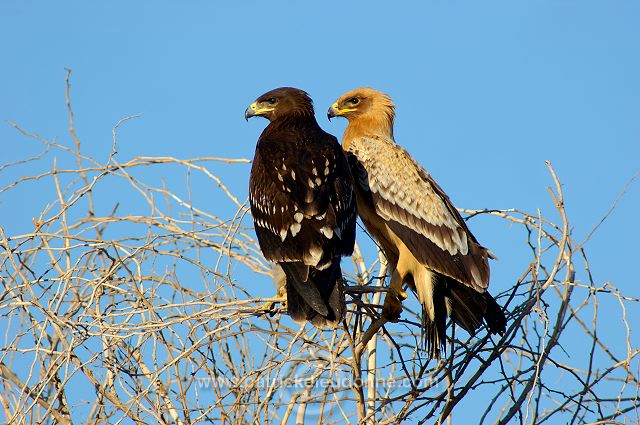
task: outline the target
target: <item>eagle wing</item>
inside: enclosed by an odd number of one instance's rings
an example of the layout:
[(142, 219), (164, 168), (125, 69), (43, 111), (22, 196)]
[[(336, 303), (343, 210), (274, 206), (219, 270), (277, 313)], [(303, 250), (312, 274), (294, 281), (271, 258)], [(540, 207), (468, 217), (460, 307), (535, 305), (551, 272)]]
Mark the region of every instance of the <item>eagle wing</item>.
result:
[(381, 136), (367, 136), (353, 140), (349, 147), (349, 152), (357, 159), (352, 166), (356, 186), (389, 228), (407, 247), (419, 261), (430, 269), (454, 279), (482, 293), (487, 289), (489, 280), (488, 251), (477, 242), (467, 227), (464, 221), (447, 196), (428, 173), (401, 147), (392, 140)]
[(308, 143), (283, 142), (261, 139), (258, 144), (250, 178), (250, 202), (260, 246), (266, 258), (274, 262), (297, 262), (320, 269), (328, 266), (335, 257), (351, 255), (355, 238), (355, 221), (356, 217), (355, 196), (349, 169), (343, 153), (336, 139), (325, 133), (328, 138)]

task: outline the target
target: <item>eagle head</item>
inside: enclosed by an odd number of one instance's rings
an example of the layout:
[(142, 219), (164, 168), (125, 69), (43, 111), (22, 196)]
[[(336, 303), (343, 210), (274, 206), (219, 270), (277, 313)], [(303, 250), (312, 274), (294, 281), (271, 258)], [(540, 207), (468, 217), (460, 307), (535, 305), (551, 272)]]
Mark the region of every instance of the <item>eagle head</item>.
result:
[(309, 115), (313, 116), (313, 106), (312, 101), (308, 94), (302, 90), (290, 87), (280, 87), (265, 93), (256, 99), (245, 111), (245, 118), (248, 122), (249, 117), (261, 116), (272, 122), (277, 119), (285, 116), (294, 115)]
[(393, 121), (395, 106), (388, 95), (380, 91), (367, 87), (362, 87), (350, 91), (340, 96), (331, 106), (328, 111), (328, 116), (329, 120), (334, 117), (344, 117), (350, 120), (367, 115), (386, 115)]

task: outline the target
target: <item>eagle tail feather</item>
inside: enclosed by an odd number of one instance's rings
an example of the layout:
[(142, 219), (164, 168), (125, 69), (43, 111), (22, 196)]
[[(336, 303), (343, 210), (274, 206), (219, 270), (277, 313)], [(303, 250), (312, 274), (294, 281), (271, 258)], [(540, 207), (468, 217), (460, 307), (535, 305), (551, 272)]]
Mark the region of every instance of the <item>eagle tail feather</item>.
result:
[(501, 307), (496, 301), (489, 293), (485, 293), (487, 305), (486, 311), (484, 315), (484, 318), (492, 334), (498, 334), (503, 335), (506, 329), (506, 319)]
[(448, 287), (448, 298), (451, 304), (450, 310), (450, 314), (453, 320), (472, 335), (482, 325), (483, 319), (492, 334), (503, 333), (506, 326), (506, 319), (500, 307), (492, 296), (487, 292), (481, 293), (452, 279), (447, 279)]
[(337, 326), (342, 321), (346, 307), (343, 290), (339, 281), (342, 276), (339, 261), (334, 261), (329, 267), (323, 270), (309, 268), (306, 280), (301, 280), (301, 274), (295, 270), (301, 266), (295, 263), (280, 263), (287, 277), (287, 304), (288, 314), (297, 322), (309, 321), (318, 327), (329, 326)]
[(286, 285), (287, 307), (287, 312), (294, 321), (298, 323), (302, 323), (306, 322), (308, 316), (313, 309), (309, 306), (293, 287), (292, 288), (292, 284)]
[(428, 306), (424, 305), (422, 314), (423, 322), (422, 331), (422, 336), (425, 347), (431, 358), (440, 359), (442, 354), (446, 352), (446, 336), (447, 310), (445, 302), (445, 292), (446, 288), (443, 282), (435, 275), (432, 276), (432, 298), (434, 318), (431, 318), (427, 310)]
[(445, 350), (446, 339), (445, 328), (435, 321), (430, 320), (423, 311), (422, 339), (425, 346), (425, 350), (432, 359), (434, 358), (439, 360)]
[(292, 293), (293, 300), (302, 299), (304, 304), (321, 315), (327, 316), (329, 312), (324, 302), (321, 294), (317, 285), (310, 285), (312, 269), (308, 266), (298, 263), (280, 263), (287, 277), (287, 292), (288, 298), (291, 291), (295, 290), (298, 297)]
[(450, 315), (454, 322), (458, 324), (470, 334), (473, 335), (478, 328), (482, 325), (483, 314), (486, 309), (486, 303), (484, 297), (476, 291), (452, 279), (447, 279), (448, 293), (448, 300), (450, 303)]

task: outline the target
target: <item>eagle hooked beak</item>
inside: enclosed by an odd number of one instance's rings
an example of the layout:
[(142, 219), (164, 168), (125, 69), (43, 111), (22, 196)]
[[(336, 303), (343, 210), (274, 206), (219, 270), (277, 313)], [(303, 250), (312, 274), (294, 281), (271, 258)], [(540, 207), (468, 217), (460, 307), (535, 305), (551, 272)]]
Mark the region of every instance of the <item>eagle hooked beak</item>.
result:
[(248, 119), (257, 115), (257, 110), (258, 110), (257, 106), (257, 102), (253, 102), (245, 111), (245, 115), (244, 113), (245, 119), (248, 123)]
[(331, 121), (331, 118), (337, 117), (341, 115), (342, 115), (338, 107), (338, 105), (336, 101), (334, 104), (332, 104), (327, 113), (328, 120)]
[(245, 119), (248, 121), (249, 118), (256, 116), (263, 116), (268, 119), (270, 119), (268, 115), (269, 113), (274, 111), (275, 108), (273, 106), (269, 105), (265, 102), (260, 102), (256, 101), (249, 106), (245, 111)]

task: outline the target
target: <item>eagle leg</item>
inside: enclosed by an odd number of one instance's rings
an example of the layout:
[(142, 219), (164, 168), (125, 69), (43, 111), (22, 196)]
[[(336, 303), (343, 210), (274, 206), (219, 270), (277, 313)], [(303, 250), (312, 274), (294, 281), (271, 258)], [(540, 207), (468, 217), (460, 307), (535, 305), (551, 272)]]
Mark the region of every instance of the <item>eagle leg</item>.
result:
[(404, 279), (398, 272), (397, 270), (394, 270), (391, 277), (391, 281), (389, 287), (382, 310), (382, 316), (386, 319), (384, 320), (395, 322), (399, 320), (402, 310), (402, 301), (407, 298), (407, 294), (403, 291), (402, 286)]
[(277, 266), (274, 270), (274, 282), (277, 289), (276, 295), (269, 301), (266, 302), (256, 309), (258, 312), (262, 312), (264, 314), (269, 314), (270, 317), (273, 317), (276, 313), (276, 304), (281, 303), (286, 310), (287, 305), (286, 288), (286, 278), (284, 272), (280, 266)]
[(278, 295), (271, 300), (266, 302), (260, 306), (256, 308), (256, 312), (264, 314), (268, 314), (271, 318), (277, 313), (276, 306), (278, 304), (282, 304), (286, 311), (287, 301), (286, 296), (284, 297)]

